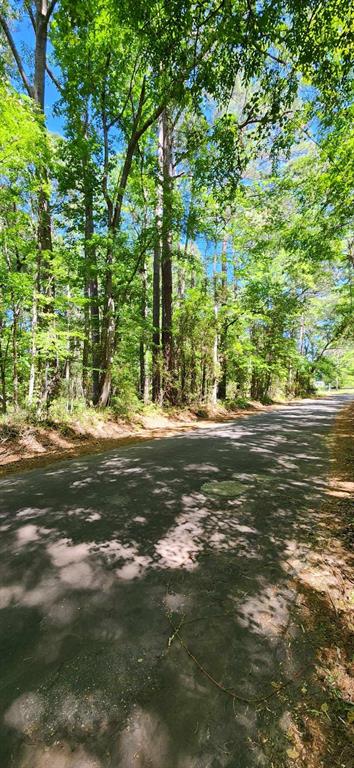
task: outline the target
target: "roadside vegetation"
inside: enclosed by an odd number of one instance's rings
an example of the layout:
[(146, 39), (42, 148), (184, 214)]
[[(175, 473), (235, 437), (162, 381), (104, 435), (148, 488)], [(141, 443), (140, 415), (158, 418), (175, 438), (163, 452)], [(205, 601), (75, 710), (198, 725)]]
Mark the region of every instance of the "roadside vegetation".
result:
[[(284, 698), (289, 708), (285, 726), (289, 747), (287, 751), (289, 763), (311, 768), (327, 765), (349, 766), (351, 762), (354, 715), (353, 648), (353, 610), (354, 598), (353, 559), (354, 523), (353, 509), (354, 493), (353, 473), (354, 449), (352, 437), (354, 424), (354, 408), (352, 403), (340, 413), (336, 420), (329, 442), (332, 464), (330, 480), (322, 507), (316, 517), (315, 531), (302, 561), (296, 564), (295, 584), (298, 595), (296, 606), (296, 617), (314, 653), (314, 662), (310, 676), (304, 671), (303, 677), (299, 683), (296, 698), (286, 691)], [(269, 751), (276, 749), (276, 745), (269, 743)], [(279, 767), (276, 758), (273, 765)]]

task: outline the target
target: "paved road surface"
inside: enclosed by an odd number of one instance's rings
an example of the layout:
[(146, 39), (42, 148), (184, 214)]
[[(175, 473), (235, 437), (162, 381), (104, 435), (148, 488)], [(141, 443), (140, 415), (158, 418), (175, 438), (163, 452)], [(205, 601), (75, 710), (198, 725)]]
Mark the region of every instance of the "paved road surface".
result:
[(316, 534), (316, 513), (325, 495), (329, 463), (326, 439), (337, 411), (346, 403), (346, 397), (332, 397), (325, 400), (305, 402), (185, 435), (157, 440), (12, 476), (0, 482), (1, 563), (0, 567), (0, 768), (250, 768), (269, 765), (269, 743), (280, 765), (286, 748), (286, 703), (283, 696), (272, 697), (268, 706), (242, 703), (217, 688), (198, 668), (176, 637), (167, 645), (173, 633), (167, 616), (177, 627), (183, 619), (181, 633), (188, 648), (217, 681), (244, 698), (258, 698), (272, 691), (272, 684), (293, 677), (313, 660), (313, 650), (296, 622), (294, 569)]

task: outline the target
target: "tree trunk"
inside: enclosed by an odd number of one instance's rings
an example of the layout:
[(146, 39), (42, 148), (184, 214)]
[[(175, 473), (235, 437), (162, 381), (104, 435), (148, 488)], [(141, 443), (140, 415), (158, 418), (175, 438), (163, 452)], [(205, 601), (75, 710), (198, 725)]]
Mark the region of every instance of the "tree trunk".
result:
[(202, 363), (202, 369), (201, 390), (201, 400), (204, 402), (206, 398), (206, 377), (207, 371), (206, 358), (205, 354), (203, 354)]
[(175, 396), (173, 377), (174, 373), (173, 348), (172, 323), (172, 134), (170, 117), (167, 110), (163, 111), (161, 119), (159, 146), (160, 169), (162, 169), (162, 197), (163, 201), (162, 224), (162, 261), (161, 265), (162, 309), (162, 347), (163, 369), (163, 385), (164, 399), (168, 402), (174, 402)]
[(35, 65), (34, 70), (34, 99), (40, 108), (44, 113), (45, 95), (45, 81), (46, 59), (48, 28), (48, 4), (47, 0), (36, 0), (36, 7), (35, 52), (34, 61)]
[(90, 279), (89, 284), (90, 310), (91, 336), (92, 371), (92, 400), (95, 405), (98, 401), (99, 395), (100, 367), (100, 322), (98, 298), (97, 262), (95, 251), (94, 258), (95, 270)]
[(227, 355), (226, 351), (227, 337), (227, 333), (224, 327), (220, 335), (220, 355), (219, 359), (220, 369), (220, 378), (218, 383), (217, 392), (217, 398), (220, 400), (225, 400), (227, 393)]
[(147, 302), (147, 282), (146, 265), (144, 261), (141, 267), (141, 316), (142, 324), (140, 341), (139, 346), (140, 381), (139, 384), (140, 396), (144, 403), (147, 403), (149, 399), (149, 380), (146, 361), (146, 345), (145, 341), (146, 337)]
[[(35, 42), (34, 93), (34, 100), (44, 116), (45, 93), (46, 53), (47, 48), (48, 26), (48, 4), (47, 0), (37, 0), (36, 5), (37, 9), (36, 16)], [(47, 172), (41, 169), (40, 173), (41, 187), (39, 191), (38, 208), (38, 234), (39, 256), (40, 260), (46, 263), (49, 255), (52, 250), (52, 242), (51, 221), (50, 204), (48, 192), (48, 177)], [(39, 271), (38, 279), (41, 280), (41, 272)], [(47, 275), (43, 275), (44, 280)]]
[(160, 281), (161, 259), (161, 249), (160, 244), (158, 232), (154, 247), (153, 262), (153, 324), (152, 347), (152, 398), (154, 403), (160, 403), (161, 397), (161, 361), (160, 357), (161, 353), (160, 318)]
[(191, 399), (194, 399), (197, 389), (197, 377), (196, 354), (196, 344), (192, 344), (191, 354), (190, 367), (190, 393)]
[(13, 304), (13, 318), (12, 341), (13, 363), (13, 399), (14, 409), (17, 410), (19, 402), (18, 399), (18, 387), (19, 383), (18, 378), (18, 361), (17, 338), (19, 308)]
[(218, 304), (218, 297), (217, 274), (216, 268), (217, 262), (217, 258), (215, 253), (213, 261), (213, 278), (214, 300), (214, 324), (215, 322), (214, 338), (212, 354), (212, 381), (211, 402), (215, 405), (217, 401), (218, 381), (218, 313), (219, 309)]
[[(88, 303), (85, 309), (85, 337), (83, 353), (83, 387), (86, 398), (89, 400), (91, 395), (94, 404), (97, 404), (99, 397), (100, 342), (100, 325), (98, 297), (97, 260), (96, 249), (92, 239), (94, 235), (93, 202), (92, 190), (88, 189), (85, 193), (85, 220), (84, 224), (85, 232), (85, 242), (84, 246), (85, 258), (85, 283), (84, 290)], [(91, 363), (91, 388), (89, 385), (88, 369)]]
[(7, 404), (6, 381), (6, 375), (4, 363), (2, 359), (2, 354), (0, 348), (0, 364), (1, 386), (1, 397), (2, 401), (1, 408), (3, 414), (7, 414)]
[(179, 342), (179, 347), (180, 369), (180, 394), (179, 399), (182, 404), (185, 404), (187, 400), (186, 383), (187, 385), (187, 372), (186, 359), (184, 345), (183, 341), (183, 337), (180, 337)]
[[(48, 186), (48, 175), (46, 169), (41, 168), (38, 173), (40, 187), (38, 194), (37, 265), (37, 289), (39, 293), (44, 292), (48, 297), (53, 290), (51, 270), (52, 242), (52, 227)], [(33, 99), (44, 116), (45, 93), (46, 57), (49, 19), (48, 14), (48, 0), (37, 0), (36, 5), (35, 30), (34, 78)], [(51, 309), (50, 304), (45, 303), (43, 311), (37, 302), (36, 315), (36, 323), (44, 328), (48, 325), (48, 315)], [(42, 400), (46, 401), (48, 389), (48, 376), (50, 364), (57, 373), (56, 362), (46, 360), (45, 367), (45, 380), (42, 384)], [(35, 384), (36, 369), (31, 370), (30, 395), (29, 399), (32, 400)], [(38, 359), (37, 350), (33, 348), (33, 362)]]
[(112, 369), (115, 347), (115, 334), (116, 330), (115, 319), (115, 303), (113, 295), (113, 277), (112, 270), (113, 254), (110, 248), (107, 253), (107, 262), (105, 288), (105, 299), (102, 328), (101, 343), (101, 355), (100, 360), (101, 374), (99, 388), (99, 398), (97, 404), (101, 407), (106, 407), (109, 402), (111, 394), (112, 376)]
[(100, 364), (101, 362), (101, 373), (99, 391), (98, 405), (104, 406), (108, 404), (111, 392), (112, 366), (115, 351), (116, 331), (115, 304), (113, 292), (112, 260), (115, 235), (120, 229), (121, 225), (123, 201), (134, 157), (140, 139), (159, 117), (164, 109), (162, 104), (154, 110), (150, 117), (141, 123), (142, 114), (146, 99), (146, 79), (144, 75), (141, 87), (138, 106), (132, 123), (130, 137), (127, 147), (125, 157), (119, 179), (116, 187), (117, 191), (115, 200), (110, 198), (107, 183), (110, 163), (109, 150), (109, 127), (104, 106), (102, 116), (104, 135), (104, 158), (103, 191), (107, 208), (109, 246), (106, 265), (105, 300), (102, 327)]
[[(37, 359), (37, 347), (36, 338), (38, 322), (38, 299), (37, 295), (38, 285), (38, 280), (36, 276), (35, 283), (35, 287), (33, 292), (32, 307), (31, 330), (31, 361), (29, 382), (28, 399), (29, 405), (32, 405), (35, 392)], [(37, 264), (37, 270), (38, 268), (38, 262)]]
[(302, 315), (301, 317), (299, 335), (299, 342), (298, 346), (300, 355), (304, 355), (305, 337), (305, 327), (304, 316)]
[(90, 399), (89, 386), (89, 366), (90, 344), (90, 322), (89, 299), (89, 291), (88, 276), (85, 274), (84, 293), (85, 302), (84, 307), (84, 336), (82, 354), (82, 387), (86, 403), (88, 403)]
[[(161, 230), (162, 208), (162, 190), (160, 182), (157, 189), (156, 222), (156, 232), (153, 256), (153, 305), (152, 312), (153, 318), (152, 353), (152, 399), (154, 403), (161, 404), (161, 304)], [(161, 148), (162, 140), (162, 121), (161, 117), (159, 122), (158, 145), (158, 163), (161, 174), (162, 156)]]
[(7, 410), (7, 402), (6, 379), (6, 349), (4, 353), (2, 346), (2, 341), (4, 326), (3, 319), (0, 315), (0, 367), (1, 389), (1, 409), (3, 414), (6, 414)]
[(233, 296), (236, 301), (238, 297), (238, 287), (239, 289), (238, 282), (238, 265), (236, 260), (236, 256), (234, 254), (233, 269)]
[[(113, 251), (115, 235), (120, 230), (122, 213), (123, 200), (135, 152), (138, 144), (139, 136), (136, 130), (135, 122), (127, 149), (118, 185), (118, 191), (115, 205), (106, 199), (108, 223), (108, 239), (109, 243), (106, 256), (106, 276), (104, 294), (104, 305), (102, 321), (102, 328), (100, 350), (100, 366), (101, 374), (99, 382), (99, 395), (97, 399), (97, 405), (104, 407), (108, 405), (111, 394), (112, 376), (112, 368), (115, 350), (116, 332), (115, 299), (113, 289)], [(108, 173), (108, 166), (105, 171)], [(108, 156), (106, 162), (108, 163)]]
[[(223, 320), (220, 335), (219, 351), (220, 373), (220, 379), (218, 383), (217, 396), (219, 400), (226, 400), (227, 388), (227, 322), (225, 317)], [(225, 238), (222, 245), (221, 260), (221, 280), (220, 303), (223, 308), (227, 302), (227, 258), (226, 254), (227, 244), (227, 239)]]

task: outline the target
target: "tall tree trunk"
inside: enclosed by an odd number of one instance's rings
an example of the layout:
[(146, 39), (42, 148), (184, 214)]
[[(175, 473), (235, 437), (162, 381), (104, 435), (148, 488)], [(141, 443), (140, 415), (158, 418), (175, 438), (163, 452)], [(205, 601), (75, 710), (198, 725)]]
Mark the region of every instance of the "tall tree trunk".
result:
[[(39, 265), (38, 276), (39, 284), (43, 283), (46, 287), (46, 291), (49, 292), (47, 284), (49, 275), (50, 256), (52, 251), (52, 237), (50, 203), (48, 192), (48, 176), (46, 170), (40, 169), (40, 176), (41, 187), (39, 191), (38, 208), (38, 251)], [(46, 52), (47, 48), (48, 28), (48, 4), (47, 0), (36, 0), (36, 7), (35, 52), (34, 83), (34, 100), (44, 116), (45, 94)]]
[(106, 275), (104, 295), (105, 295), (102, 326), (100, 363), (101, 373), (99, 388), (99, 398), (97, 404), (101, 407), (106, 407), (109, 402), (111, 394), (112, 378), (112, 367), (115, 349), (116, 320), (115, 315), (115, 302), (113, 294), (113, 275), (112, 271), (113, 257), (112, 247), (110, 246), (107, 252), (106, 261)]
[(13, 317), (12, 340), (13, 366), (13, 399), (14, 409), (17, 411), (19, 402), (18, 398), (19, 394), (18, 387), (19, 389), (18, 370), (18, 358), (17, 337), (18, 327), (19, 307), (14, 304), (13, 307)]
[[(32, 405), (35, 393), (36, 380), (37, 358), (37, 342), (36, 335), (37, 337), (38, 319), (38, 271), (35, 278), (35, 286), (33, 291), (32, 306), (31, 329), (31, 360), (28, 395), (28, 405)], [(38, 261), (37, 263), (37, 271), (38, 269)]]
[(219, 310), (218, 301), (217, 269), (217, 257), (214, 253), (213, 266), (213, 280), (214, 302), (214, 322), (215, 326), (214, 333), (214, 337), (212, 355), (212, 379), (211, 402), (215, 405), (217, 401), (218, 381), (218, 314)]
[(7, 412), (7, 401), (6, 378), (6, 365), (7, 349), (3, 350), (2, 343), (4, 324), (3, 318), (4, 317), (0, 316), (0, 367), (1, 389), (1, 409), (4, 414)]
[(0, 348), (0, 365), (1, 387), (1, 409), (3, 414), (7, 414), (7, 403), (6, 382), (6, 374), (4, 362), (2, 358), (2, 353)]
[(302, 315), (301, 317), (299, 335), (299, 351), (300, 355), (304, 355), (305, 337), (305, 327), (304, 316)]
[(163, 103), (153, 111), (149, 118), (144, 120), (141, 125), (142, 114), (146, 99), (146, 78), (144, 77), (142, 82), (138, 104), (134, 117), (125, 156), (117, 186), (117, 192), (114, 200), (110, 197), (107, 183), (110, 165), (109, 148), (109, 126), (104, 105), (105, 93), (103, 97), (102, 118), (104, 134), (104, 158), (103, 191), (107, 208), (108, 232), (109, 245), (106, 260), (105, 302), (102, 321), (101, 350), (100, 360), (101, 370), (98, 405), (107, 406), (111, 394), (112, 366), (115, 351), (116, 335), (115, 299), (113, 291), (113, 277), (112, 268), (114, 241), (116, 233), (120, 230), (121, 224), (123, 202), (134, 157), (141, 137), (160, 116), (164, 108)]
[[(259, 400), (260, 388), (260, 376), (259, 371), (253, 367), (253, 363), (250, 373), (250, 396), (252, 400)], [(261, 347), (259, 335), (259, 330), (256, 323), (252, 323), (250, 329), (250, 337), (252, 345), (254, 351), (256, 356), (258, 357)]]
[[(93, 197), (91, 189), (87, 189), (85, 193), (85, 220), (84, 224), (85, 234), (84, 253), (85, 251), (85, 284), (84, 288), (88, 303), (85, 312), (85, 337), (83, 353), (83, 387), (86, 398), (89, 399), (91, 395), (93, 403), (97, 404), (99, 397), (100, 340), (100, 325), (98, 297), (97, 256), (95, 246), (93, 242), (94, 230), (93, 205)], [(89, 385), (88, 369), (91, 362), (91, 388)]]
[[(39, 294), (43, 293), (48, 297), (54, 293), (53, 278), (51, 271), (52, 249), (52, 228), (49, 193), (48, 175), (46, 169), (41, 168), (37, 171), (39, 180), (38, 205), (37, 256), (37, 289)], [(49, 17), (48, 6), (48, 0), (36, 0), (35, 32), (34, 76), (33, 99), (44, 116), (45, 94), (46, 57), (47, 46)], [(44, 330), (48, 327), (51, 310), (51, 303), (45, 302), (43, 309), (37, 301), (36, 315), (37, 313), (36, 323)], [(42, 401), (47, 402), (50, 375), (49, 368), (52, 367), (57, 375), (57, 368), (56, 361), (45, 360), (45, 379), (38, 388), (42, 393)], [(35, 388), (36, 367), (32, 372), (32, 380), (30, 386), (30, 400), (32, 399)], [(37, 350), (33, 347), (33, 362), (39, 361)], [(39, 363), (38, 374), (43, 368), (43, 364)], [(36, 343), (34, 335), (31, 343)]]
[(146, 330), (147, 308), (147, 282), (146, 265), (144, 260), (141, 267), (141, 315), (142, 325), (139, 346), (140, 381), (139, 384), (140, 396), (144, 403), (147, 403), (149, 399), (149, 382), (148, 371), (146, 361)]
[[(161, 404), (161, 318), (161, 241), (162, 207), (162, 184), (159, 183), (157, 187), (157, 200), (155, 222), (156, 220), (156, 231), (153, 256), (153, 299), (152, 318), (153, 322), (152, 345), (152, 399), (154, 403)], [(158, 135), (158, 163), (160, 174), (162, 174), (162, 119), (160, 117)]]
[(70, 298), (71, 294), (70, 285), (67, 285), (67, 297), (66, 320), (67, 342), (67, 354), (66, 359), (64, 364), (63, 377), (65, 380), (65, 389), (67, 400), (67, 409), (70, 414), (71, 411), (71, 361), (71, 351), (72, 347), (71, 340), (71, 315), (72, 309), (70, 305)]
[(176, 390), (179, 385), (179, 389), (176, 393), (179, 402), (184, 404), (188, 401), (191, 391), (188, 391), (188, 365), (190, 357), (193, 353), (193, 342), (191, 345), (191, 351), (189, 355), (189, 344), (192, 340), (188, 338), (188, 334), (186, 324), (186, 319), (183, 315), (182, 308), (185, 297), (185, 268), (181, 262), (177, 267), (177, 288), (178, 308), (181, 314), (178, 336), (176, 340), (176, 350), (179, 353), (174, 355), (174, 373)]
[(201, 390), (201, 400), (204, 402), (206, 398), (206, 386), (207, 370), (206, 357), (205, 353), (203, 353), (202, 360), (202, 369)]
[(187, 379), (187, 371), (185, 350), (184, 346), (183, 337), (183, 333), (182, 333), (179, 340), (179, 351), (180, 373), (180, 392), (179, 399), (182, 404), (185, 404), (187, 400), (187, 393), (186, 389)]
[(89, 298), (89, 280), (86, 272), (84, 286), (84, 297), (85, 301), (84, 308), (84, 336), (82, 352), (82, 389), (86, 403), (88, 403), (90, 399), (89, 382), (89, 367), (90, 345), (90, 321)]
[(161, 351), (160, 306), (160, 285), (161, 255), (161, 249), (159, 236), (159, 232), (157, 232), (153, 256), (153, 323), (152, 346), (152, 398), (154, 403), (160, 403), (161, 397)]
[(35, 48), (34, 87), (34, 99), (40, 108), (44, 113), (45, 95), (45, 81), (46, 57), (48, 30), (48, 0), (36, 0), (35, 33)]
[(197, 389), (197, 374), (196, 355), (196, 351), (197, 347), (196, 343), (192, 343), (191, 353), (190, 368), (190, 391), (191, 399), (194, 399)]
[[(140, 117), (145, 89), (142, 88), (141, 101), (132, 131), (131, 138), (128, 145), (118, 185), (117, 199), (114, 205), (105, 192), (107, 208), (108, 230), (108, 246), (106, 256), (106, 276), (104, 288), (104, 304), (102, 320), (102, 327), (100, 349), (100, 367), (101, 373), (99, 383), (99, 396), (96, 404), (104, 408), (108, 405), (111, 394), (112, 378), (112, 368), (116, 345), (116, 318), (115, 297), (113, 287), (113, 252), (115, 236), (120, 229), (121, 223), (123, 201), (135, 152), (138, 144), (139, 135), (136, 131), (136, 122)], [(108, 153), (106, 160), (105, 176), (108, 173)], [(108, 136), (106, 132), (105, 145), (108, 141)]]
[(96, 250), (94, 256), (94, 261), (95, 267), (89, 283), (90, 309), (91, 333), (92, 367), (92, 399), (94, 404), (98, 403), (99, 395), (100, 367), (100, 324), (98, 288), (97, 269), (97, 263)]
[[(217, 398), (225, 401), (227, 392), (227, 322), (225, 317), (223, 320), (220, 335), (219, 353), (220, 371), (220, 378), (218, 383)], [(222, 245), (221, 260), (221, 282), (220, 301), (221, 307), (225, 306), (227, 302), (227, 257), (226, 253), (227, 245), (227, 239), (225, 238)]]
[(235, 255), (234, 254), (233, 271), (233, 294), (235, 301), (238, 297), (238, 266)]
[(161, 265), (162, 331), (163, 384), (164, 398), (167, 402), (175, 401), (173, 347), (172, 324), (172, 139), (172, 132), (170, 116), (166, 108), (161, 117), (161, 125), (159, 145), (160, 168), (162, 169), (162, 197), (163, 201), (162, 224), (162, 261)]

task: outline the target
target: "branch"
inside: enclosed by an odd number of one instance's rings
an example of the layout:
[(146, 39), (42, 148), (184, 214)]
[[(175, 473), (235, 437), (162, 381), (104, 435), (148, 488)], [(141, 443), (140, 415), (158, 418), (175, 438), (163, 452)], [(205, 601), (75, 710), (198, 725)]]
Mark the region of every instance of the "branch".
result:
[(107, 77), (111, 56), (111, 51), (109, 51), (106, 60), (104, 77), (101, 95), (101, 114), (103, 133), (103, 142), (104, 156), (103, 165), (102, 188), (103, 195), (106, 202), (108, 213), (108, 219), (111, 220), (113, 207), (113, 202), (108, 192), (109, 153), (109, 134), (110, 126), (107, 121), (106, 100)]
[(273, 54), (266, 50), (262, 49), (262, 47), (257, 44), (258, 43), (253, 42), (255, 49), (265, 56), (284, 67), (288, 66), (287, 62), (279, 57)]
[(231, 320), (224, 325), (224, 331), (226, 332), (230, 326), (231, 327), (234, 324), (240, 319), (239, 316), (237, 316)]
[(122, 108), (120, 112), (116, 117), (112, 119), (108, 125), (108, 129), (112, 127), (122, 119), (126, 108), (128, 103), (131, 99), (134, 81), (135, 75), (137, 71), (139, 61), (140, 53), (136, 56), (131, 76), (127, 95), (124, 103)]
[(117, 187), (115, 204), (113, 214), (111, 218), (111, 228), (114, 232), (121, 217), (122, 204), (134, 155), (140, 138), (155, 118), (153, 118), (149, 124), (147, 120), (141, 129), (137, 130), (145, 100), (146, 81), (146, 77), (144, 76), (141, 89), (136, 117), (133, 124), (130, 138), (128, 144), (124, 162)]
[[(265, 114), (259, 117), (253, 116), (252, 112), (247, 116), (243, 122), (238, 124), (239, 131), (250, 125), (258, 123), (262, 124), (262, 123), (266, 124), (268, 112), (265, 113)], [(284, 111), (280, 116), (282, 118), (289, 115), (293, 115), (293, 110), (289, 109)]]
[(167, 101), (165, 101), (159, 105), (150, 116), (151, 117), (147, 118), (141, 127), (136, 133), (137, 142), (141, 137), (148, 129), (160, 116), (166, 107)]
[(46, 70), (48, 75), (60, 93), (64, 92), (63, 91), (62, 87), (59, 81), (54, 73), (47, 63), (46, 64)]
[(143, 106), (145, 101), (146, 83), (146, 75), (144, 75), (140, 94), (137, 112), (134, 122), (135, 125), (137, 126), (139, 123), (142, 112)]
[(182, 177), (188, 177), (192, 178), (192, 173), (187, 171), (182, 171), (176, 174), (175, 174), (171, 177), (173, 181)]
[(108, 135), (109, 129), (107, 125), (106, 114), (104, 108), (103, 109), (101, 116), (103, 128), (103, 149), (104, 153), (103, 166), (102, 185), (102, 189), (103, 195), (107, 205), (109, 221), (112, 218), (113, 202), (108, 192), (108, 183), (109, 161), (109, 139)]
[(322, 358), (324, 354), (327, 350), (342, 334), (347, 329), (348, 323), (348, 319), (344, 319), (340, 324), (335, 331), (333, 335), (326, 343), (319, 354), (317, 354), (311, 368), (312, 372), (315, 369), (316, 365)]
[[(275, 62), (283, 66), (287, 66), (287, 62), (282, 59), (274, 54), (270, 53), (268, 50), (264, 50), (257, 42), (253, 40), (252, 44), (256, 50), (257, 50), (264, 56), (268, 57)], [(248, 13), (247, 18), (247, 26), (252, 25), (253, 29), (255, 28), (258, 20), (251, 3), (250, 0), (247, 0)]]
[(265, 115), (261, 116), (262, 117), (257, 117), (252, 114), (248, 114), (242, 123), (238, 123), (238, 130), (242, 130), (246, 127), (252, 124), (259, 123), (261, 123), (265, 121)]
[(180, 632), (180, 627), (176, 628), (171, 620), (170, 615), (166, 615), (173, 631), (173, 635), (169, 639), (168, 645), (170, 646), (174, 638), (177, 637), (181, 646), (192, 660), (203, 675), (214, 685), (220, 690), (232, 698), (233, 702), (237, 701), (249, 704), (260, 704), (267, 701), (273, 697), (279, 694), (282, 690), (295, 682), (295, 680), (301, 676), (304, 670), (300, 670), (295, 674), (293, 678), (277, 684), (273, 689), (265, 695), (250, 698), (241, 695), (233, 689), (227, 688), (213, 677), (205, 667), (203, 667), (199, 661), (191, 651), (184, 641)]
[(155, 122), (160, 116), (166, 107), (167, 103), (172, 97), (179, 83), (183, 83), (192, 73), (197, 64), (211, 49), (213, 44), (217, 39), (217, 31), (203, 51), (201, 51), (199, 57), (192, 64), (190, 68), (187, 67), (170, 85), (170, 87), (162, 99), (160, 103), (140, 127), (138, 127), (145, 101), (146, 79), (144, 75), (138, 106), (137, 113), (133, 123), (131, 134), (128, 144), (125, 159), (117, 188), (115, 204), (113, 214), (110, 221), (110, 230), (114, 232), (120, 220), (123, 200), (131, 167), (134, 155), (140, 139), (143, 135)]
[(148, 250), (153, 244), (153, 240), (149, 240), (142, 249), (139, 254), (133, 270), (128, 280), (125, 285), (125, 290), (121, 297), (121, 301), (124, 302), (127, 298), (129, 288), (135, 277), (137, 273), (144, 256)]
[[(193, 71), (201, 60), (203, 60), (207, 53), (211, 50), (214, 43), (217, 39), (217, 32), (215, 32), (204, 49), (200, 51), (199, 55), (193, 61), (190, 66), (186, 68), (183, 72), (170, 83), (170, 85), (160, 103), (149, 117), (145, 121), (141, 127), (136, 131), (137, 142), (146, 131), (160, 116), (175, 92), (178, 85), (186, 81), (191, 76)], [(218, 10), (222, 7), (224, 0), (222, 0)]]
[(46, 17), (46, 18), (48, 22), (54, 10), (57, 0), (51, 0), (51, 2), (50, 2), (47, 10)]
[(20, 55), (15, 44), (14, 40), (5, 18), (1, 14), (0, 19), (0, 23), (2, 27), (8, 42), (10, 48), (17, 65), (18, 70), (25, 88), (28, 94), (32, 98), (34, 98), (34, 89), (29, 80), (25, 72)]
[(36, 32), (36, 23), (35, 19), (30, 2), (25, 2), (25, 6), (27, 10), (34, 32)]

